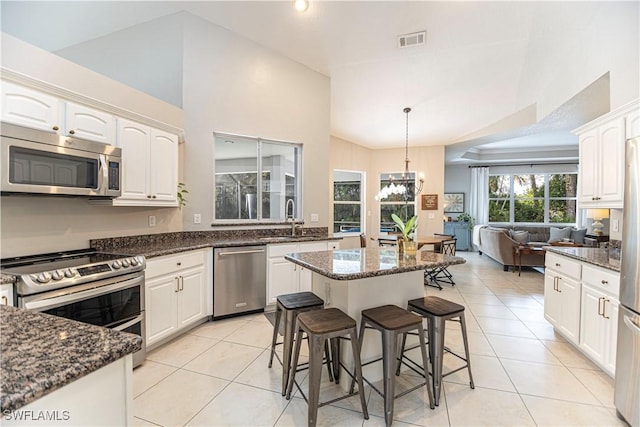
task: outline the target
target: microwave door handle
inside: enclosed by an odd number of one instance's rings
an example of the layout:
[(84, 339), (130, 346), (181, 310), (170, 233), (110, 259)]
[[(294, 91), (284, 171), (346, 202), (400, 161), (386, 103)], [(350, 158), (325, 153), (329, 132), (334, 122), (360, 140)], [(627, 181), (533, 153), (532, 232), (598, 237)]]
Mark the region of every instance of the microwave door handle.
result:
[(101, 195), (107, 195), (108, 177), (108, 170), (106, 162), (106, 156), (101, 154), (98, 158), (99, 162), (98, 181), (98, 187), (97, 192)]

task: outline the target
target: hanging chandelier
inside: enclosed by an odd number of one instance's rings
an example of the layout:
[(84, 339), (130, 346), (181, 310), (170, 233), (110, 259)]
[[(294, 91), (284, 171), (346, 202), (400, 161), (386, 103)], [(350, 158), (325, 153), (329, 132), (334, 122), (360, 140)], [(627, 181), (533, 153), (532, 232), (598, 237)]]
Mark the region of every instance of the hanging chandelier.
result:
[(410, 190), (410, 179), (409, 166), (410, 160), (408, 156), (408, 133), (409, 113), (411, 112), (411, 108), (407, 107), (402, 110), (406, 115), (405, 149), (405, 168), (397, 184), (394, 181), (394, 177), (390, 175), (389, 184), (382, 188), (375, 197), (375, 201), (383, 200), (393, 195), (400, 195), (404, 196), (405, 203), (416, 198), (415, 197), (423, 190), (424, 178), (419, 175), (419, 184), (413, 193)]

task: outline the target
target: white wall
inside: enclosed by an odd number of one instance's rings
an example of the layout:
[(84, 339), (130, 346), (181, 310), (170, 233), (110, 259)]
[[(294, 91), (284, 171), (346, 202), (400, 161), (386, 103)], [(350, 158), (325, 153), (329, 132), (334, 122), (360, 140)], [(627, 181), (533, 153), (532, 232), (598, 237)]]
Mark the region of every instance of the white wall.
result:
[[(185, 114), (185, 134), (183, 179), (189, 190), (189, 203), (184, 209), (184, 230), (209, 229), (214, 209), (213, 185), (214, 143), (213, 131), (294, 142), (303, 144), (303, 207), (305, 226), (329, 226), (329, 198), (327, 187), (329, 180), (329, 139), (330, 83), (328, 78), (303, 66), (222, 28), (189, 14), (184, 14), (184, 64), (183, 103)], [(196, 225), (191, 222), (194, 213), (202, 214), (202, 225)], [(319, 223), (310, 223), (311, 213), (319, 213)]]
[[(182, 226), (181, 211), (176, 208), (149, 209), (145, 208), (95, 206), (84, 199), (41, 197), (4, 197), (0, 198), (0, 233), (1, 239), (0, 256), (7, 257), (69, 249), (87, 248), (90, 239), (107, 237), (175, 231), (179, 231)], [(1, 38), (2, 48), (2, 66), (58, 86), (178, 127), (182, 127), (182, 110), (43, 50), (27, 44), (3, 33)], [(156, 215), (157, 227), (148, 227), (148, 215)]]

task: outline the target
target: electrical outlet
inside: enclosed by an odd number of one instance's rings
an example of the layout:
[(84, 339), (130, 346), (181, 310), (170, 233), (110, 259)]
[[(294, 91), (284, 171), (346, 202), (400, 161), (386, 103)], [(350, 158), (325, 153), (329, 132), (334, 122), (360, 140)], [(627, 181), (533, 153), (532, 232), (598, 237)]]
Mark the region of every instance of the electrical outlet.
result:
[(611, 227), (613, 232), (619, 232), (619, 220), (617, 219), (613, 219), (611, 222)]
[(193, 223), (196, 224), (200, 224), (201, 222), (201, 214), (194, 214), (193, 217)]
[(152, 227), (156, 226), (156, 217), (155, 215), (151, 215), (148, 217), (148, 221), (149, 227)]
[(318, 222), (319, 220), (319, 214), (313, 214), (312, 212), (311, 217), (311, 222)]

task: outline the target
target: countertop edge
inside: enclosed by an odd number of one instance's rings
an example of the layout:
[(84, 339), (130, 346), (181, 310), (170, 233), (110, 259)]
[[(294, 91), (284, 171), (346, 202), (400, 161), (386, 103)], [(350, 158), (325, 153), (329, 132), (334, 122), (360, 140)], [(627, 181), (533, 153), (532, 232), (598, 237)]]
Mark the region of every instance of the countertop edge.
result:
[[(607, 263), (600, 262), (592, 258), (582, 256), (576, 253), (576, 248), (567, 248), (551, 246), (544, 247), (547, 251), (555, 253), (593, 265), (613, 271), (620, 273), (619, 272), (621, 271), (620, 266), (612, 263), (610, 259)], [(588, 248), (577, 248), (579, 249), (597, 251), (605, 251), (604, 249)]]

